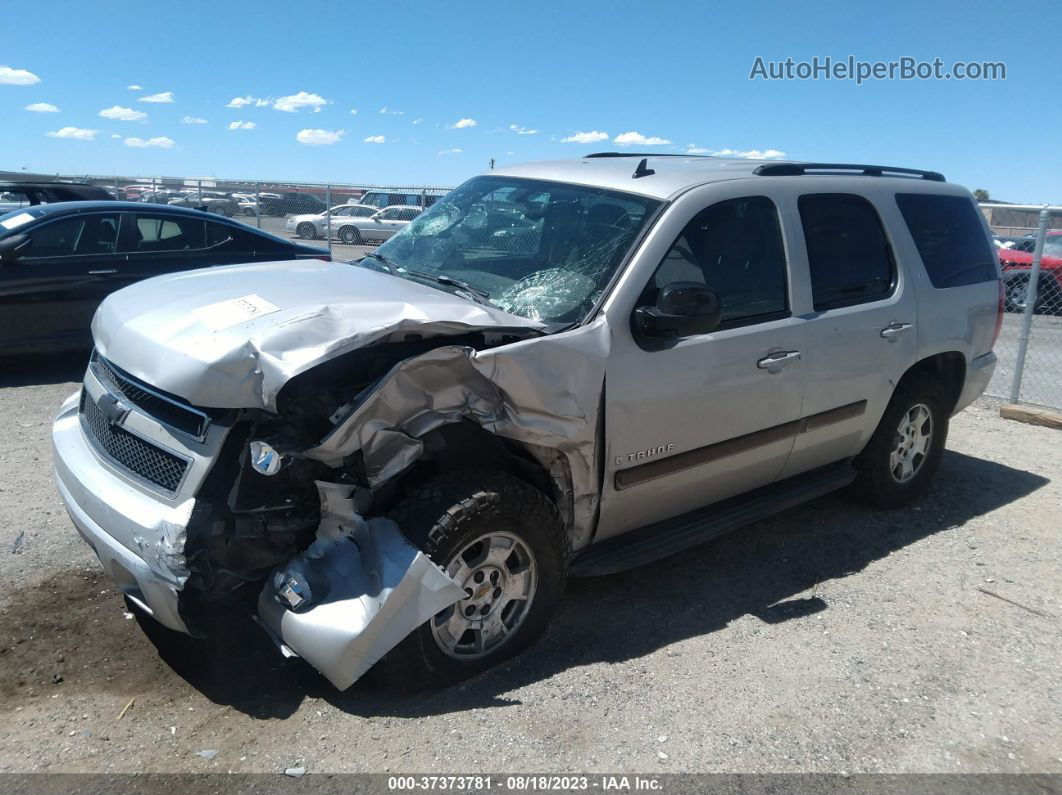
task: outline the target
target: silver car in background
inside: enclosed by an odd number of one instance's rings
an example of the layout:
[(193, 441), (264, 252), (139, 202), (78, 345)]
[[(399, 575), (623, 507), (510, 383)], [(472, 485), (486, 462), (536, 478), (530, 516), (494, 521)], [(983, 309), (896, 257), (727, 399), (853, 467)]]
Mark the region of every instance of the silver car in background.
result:
[(420, 207), (399, 205), (387, 207), (367, 217), (341, 219), (338, 225), (334, 219), (332, 224), (333, 234), (342, 242), (349, 245), (375, 244), (385, 241), (406, 226), (423, 211)]
[(287, 219), (285, 227), (288, 233), (300, 238), (309, 239), (324, 239), (328, 233), (329, 215), (334, 235), (341, 223), (356, 218), (367, 218), (377, 213), (377, 208), (358, 204), (343, 204), (335, 206), (323, 213), (293, 215)]

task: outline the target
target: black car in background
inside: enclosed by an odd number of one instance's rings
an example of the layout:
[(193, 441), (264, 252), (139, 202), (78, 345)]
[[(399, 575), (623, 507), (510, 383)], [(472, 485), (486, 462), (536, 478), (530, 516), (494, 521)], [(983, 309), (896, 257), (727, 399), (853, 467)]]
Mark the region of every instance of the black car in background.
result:
[(309, 258), (329, 259), (327, 250), (301, 245), (203, 211), (122, 201), (83, 201), (31, 206), (0, 215), (0, 354), (84, 349), (91, 345), (89, 325), (97, 307), (107, 295), (133, 282), (161, 274), (216, 265)]
[(264, 216), (271, 216), (282, 217), (288, 214), (314, 214), (324, 212), (327, 208), (326, 203), (313, 194), (289, 191), (276, 195), (259, 194), (259, 201), (260, 213)]

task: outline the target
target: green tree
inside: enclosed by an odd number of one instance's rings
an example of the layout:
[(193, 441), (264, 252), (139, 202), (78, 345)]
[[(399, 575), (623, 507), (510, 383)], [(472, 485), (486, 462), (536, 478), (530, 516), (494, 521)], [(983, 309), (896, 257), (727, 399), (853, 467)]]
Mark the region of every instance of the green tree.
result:
[(975, 199), (979, 202), (985, 202), (990, 201), (989, 191), (979, 188), (974, 191), (974, 195)]

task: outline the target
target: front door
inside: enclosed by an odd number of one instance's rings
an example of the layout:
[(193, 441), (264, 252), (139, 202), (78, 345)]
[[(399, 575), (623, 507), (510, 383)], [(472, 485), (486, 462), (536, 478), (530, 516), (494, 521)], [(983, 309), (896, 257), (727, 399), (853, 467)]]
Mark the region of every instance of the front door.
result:
[[(771, 197), (743, 194), (741, 186), (697, 190), (658, 225), (621, 289), (637, 297), (632, 303), (616, 302), (607, 309), (614, 338), (606, 370), (606, 466), (597, 541), (773, 482), (783, 470), (799, 427), (805, 376), (805, 326), (790, 313), (789, 271), (777, 208)], [(659, 289), (671, 283), (693, 281), (711, 286), (720, 296), (724, 312), (719, 328), (709, 333), (667, 341), (645, 339), (629, 320), (631, 308), (654, 303)]]
[(113, 289), (109, 278), (123, 267), (125, 257), (116, 252), (120, 213), (77, 214), (41, 223), (27, 232), (31, 242), (24, 256), (15, 262), (3, 264), (0, 274), (0, 348), (75, 348), (89, 344), (91, 320), (99, 304)]

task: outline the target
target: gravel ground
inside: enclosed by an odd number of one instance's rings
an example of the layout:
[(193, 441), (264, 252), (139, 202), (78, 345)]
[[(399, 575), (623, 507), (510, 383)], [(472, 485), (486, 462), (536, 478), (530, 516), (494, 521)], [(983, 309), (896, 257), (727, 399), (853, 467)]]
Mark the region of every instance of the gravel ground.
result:
[(254, 625), (210, 644), (139, 626), (70, 525), (50, 480), (50, 416), (78, 379), (83, 357), (8, 362), (0, 376), (0, 413), (6, 430), (0, 452), (0, 772), (59, 771), (270, 772), (303, 765), (310, 771), (528, 772), (629, 771), (1062, 772), (1062, 588), (1058, 516), (1062, 515), (1062, 433), (1001, 420), (990, 403), (982, 401), (954, 420), (949, 448), (930, 497), (906, 511), (872, 512), (839, 496), (828, 497), (685, 554), (623, 575), (573, 581), (548, 636), (518, 659), (455, 688), (409, 696), (383, 691), (370, 677), (339, 694), (300, 660), (283, 660)]

